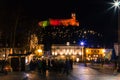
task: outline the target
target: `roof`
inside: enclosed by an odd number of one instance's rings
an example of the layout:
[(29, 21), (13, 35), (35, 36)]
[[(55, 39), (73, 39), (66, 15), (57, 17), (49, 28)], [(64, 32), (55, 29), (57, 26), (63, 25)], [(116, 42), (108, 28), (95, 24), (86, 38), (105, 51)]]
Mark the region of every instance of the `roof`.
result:
[(25, 54), (16, 54), (18, 53), (9, 54), (9, 56), (27, 56), (31, 54), (32, 54), (32, 52), (28, 52)]

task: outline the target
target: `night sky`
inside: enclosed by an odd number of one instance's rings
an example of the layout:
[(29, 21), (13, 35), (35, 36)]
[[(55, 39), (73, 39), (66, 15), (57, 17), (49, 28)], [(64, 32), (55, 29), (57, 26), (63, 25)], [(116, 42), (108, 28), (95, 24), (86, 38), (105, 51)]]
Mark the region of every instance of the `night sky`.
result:
[(12, 33), (10, 32), (14, 31), (14, 27), (17, 26), (16, 34), (17, 32), (28, 31), (26, 30), (37, 28), (32, 26), (37, 25), (38, 22), (44, 20), (51, 18), (70, 18), (72, 12), (76, 13), (77, 19), (80, 23), (80, 26), (88, 26), (92, 29), (102, 33), (104, 34), (106, 42), (111, 40), (111, 42), (113, 42), (117, 40), (117, 14), (115, 14), (113, 9), (109, 10), (107, 9), (111, 7), (111, 5), (107, 3), (112, 2), (112, 0), (0, 0), (0, 30), (3, 30), (9, 32), (7, 33)]

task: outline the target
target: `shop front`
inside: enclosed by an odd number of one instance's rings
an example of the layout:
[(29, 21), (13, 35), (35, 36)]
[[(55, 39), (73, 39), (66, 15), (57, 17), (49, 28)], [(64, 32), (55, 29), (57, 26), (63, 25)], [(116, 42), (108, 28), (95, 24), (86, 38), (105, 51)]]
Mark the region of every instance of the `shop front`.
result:
[(92, 61), (96, 62), (102, 60), (102, 59), (106, 59), (110, 60), (111, 58), (112, 53), (112, 49), (108, 49), (100, 48), (86, 48), (85, 52), (86, 50), (85, 54), (86, 52), (86, 60), (88, 61)]
[(13, 71), (23, 71), (27, 70), (28, 67), (27, 67), (29, 64), (32, 58), (33, 58), (33, 54), (29, 53), (25, 54), (11, 54), (9, 55), (9, 59), (8, 60), (11, 66)]

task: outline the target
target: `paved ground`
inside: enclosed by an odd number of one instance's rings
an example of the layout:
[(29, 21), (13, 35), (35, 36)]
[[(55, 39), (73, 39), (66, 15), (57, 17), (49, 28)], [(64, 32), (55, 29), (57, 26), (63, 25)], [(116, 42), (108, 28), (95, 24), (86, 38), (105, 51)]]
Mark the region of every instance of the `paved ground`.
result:
[(115, 74), (114, 75), (113, 71), (106, 68), (104, 69), (105, 68), (101, 69), (95, 69), (96, 66), (93, 68), (90, 66), (85, 67), (83, 64), (76, 64), (78, 65), (74, 65), (74, 69), (71, 71), (69, 75), (64, 74), (53, 71), (48, 71), (46, 72), (46, 76), (42, 76), (44, 75), (37, 73), (39, 72), (34, 71), (26, 72), (11, 72), (7, 75), (0, 74), (0, 80), (120, 80), (120, 75), (119, 73)]

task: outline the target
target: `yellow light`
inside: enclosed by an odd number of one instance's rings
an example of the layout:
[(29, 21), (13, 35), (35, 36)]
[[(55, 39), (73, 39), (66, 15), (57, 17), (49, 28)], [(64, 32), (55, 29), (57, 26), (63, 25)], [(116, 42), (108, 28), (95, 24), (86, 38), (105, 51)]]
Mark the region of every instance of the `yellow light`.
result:
[(52, 51), (52, 55), (55, 55), (54, 51), (53, 53)]
[(68, 53), (65, 53), (66, 56)]
[(105, 52), (103, 55), (104, 58), (105, 54)]
[(98, 55), (95, 56), (98, 57)]
[(106, 52), (104, 48), (103, 51), (104, 54)]
[(76, 61), (79, 62), (79, 58), (76, 58)]
[(63, 55), (62, 51), (60, 54), (61, 55)]
[(25, 63), (27, 64), (29, 60), (28, 59), (26, 56)]
[(79, 55), (82, 55), (81, 51), (80, 53), (79, 51)]
[(87, 49), (86, 52), (87, 53), (90, 51)]
[(56, 51), (55, 54), (56, 55), (57, 55)]
[(74, 52), (73, 55), (76, 55), (76, 52)]
[(90, 61), (90, 58), (87, 58), (88, 61)]
[(72, 57), (73, 58), (75, 58), (74, 54)]
[(70, 55), (71, 55), (70, 51), (69, 54)]
[(10, 54), (14, 53), (13, 52), (12, 47), (10, 50)]
[(41, 53), (43, 51), (40, 49), (38, 49), (38, 52)]
[(64, 58), (66, 56), (61, 55), (61, 58)]
[(37, 56), (42, 56), (43, 54), (43, 53), (42, 49), (39, 49), (35, 50), (36, 57)]

